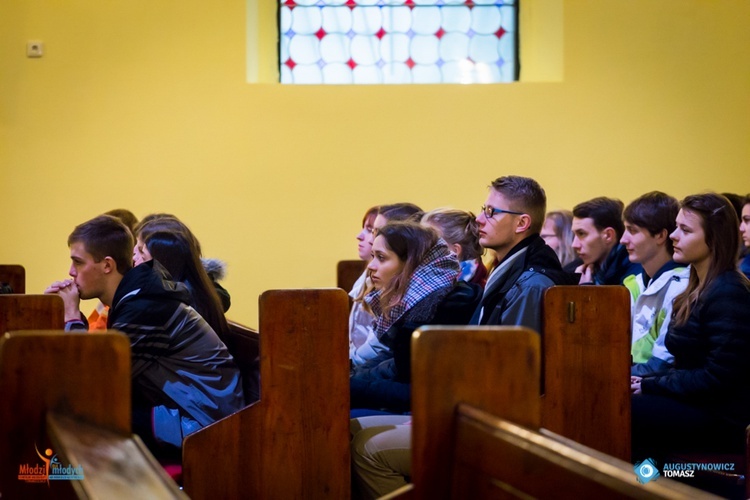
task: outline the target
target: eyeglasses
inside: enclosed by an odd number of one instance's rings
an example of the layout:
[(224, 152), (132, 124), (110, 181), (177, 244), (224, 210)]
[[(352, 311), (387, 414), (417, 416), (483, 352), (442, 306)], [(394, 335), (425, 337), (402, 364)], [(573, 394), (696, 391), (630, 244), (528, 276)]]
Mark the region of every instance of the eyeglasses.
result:
[(492, 218), (495, 214), (501, 214), (505, 213), (513, 215), (523, 215), (525, 212), (519, 212), (500, 209), (495, 208), (490, 206), (482, 206), (481, 211), (485, 216), (488, 219)]

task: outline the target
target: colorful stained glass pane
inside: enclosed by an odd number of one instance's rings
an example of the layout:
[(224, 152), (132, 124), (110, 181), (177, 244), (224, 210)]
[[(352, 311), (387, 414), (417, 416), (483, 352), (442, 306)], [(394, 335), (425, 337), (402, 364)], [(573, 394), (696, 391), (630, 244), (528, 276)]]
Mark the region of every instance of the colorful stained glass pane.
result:
[(382, 84), (433, 83), (492, 83), (514, 81), (517, 77), (517, 0), (279, 0), (280, 60), (281, 83), (310, 84)]

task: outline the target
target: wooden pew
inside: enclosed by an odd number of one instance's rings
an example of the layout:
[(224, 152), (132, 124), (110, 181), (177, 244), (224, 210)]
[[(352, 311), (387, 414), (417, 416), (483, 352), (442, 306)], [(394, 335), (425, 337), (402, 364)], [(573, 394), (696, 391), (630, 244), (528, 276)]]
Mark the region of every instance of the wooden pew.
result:
[(183, 444), (183, 482), (186, 493), (195, 500), (221, 498), (348, 498), (350, 494), (348, 322), (347, 313), (348, 301), (346, 292), (339, 289), (270, 290), (260, 297), (261, 371), (262, 400), (187, 437)]
[(544, 394), (542, 404), (542, 427), (587, 446), (629, 462), (631, 445), (630, 430), (630, 300), (628, 290), (622, 286), (556, 286), (547, 290), (544, 300), (543, 349)]
[(456, 404), (466, 402), (495, 415), (501, 416), (528, 427), (538, 428), (540, 423), (539, 396), (540, 361), (540, 343), (538, 334), (528, 329), (519, 327), (446, 327), (432, 326), (418, 329), (412, 336), (412, 462), (412, 478), (417, 498), (445, 498), (450, 491), (451, 463), (447, 458), (451, 456), (453, 445), (453, 423)]
[(56, 295), (34, 295), (9, 294), (0, 296), (0, 333), (17, 330), (48, 330), (57, 329), (62, 330), (64, 326), (64, 305), (62, 299)]
[(137, 435), (113, 431), (53, 412), (47, 415), (47, 428), (54, 448), (63, 459), (61, 464), (71, 464), (75, 467), (81, 466), (84, 475), (83, 480), (70, 481), (78, 498), (120, 498), (183, 499), (188, 498), (169, 477)]
[(25, 294), (25, 268), (20, 265), (0, 265), (0, 282), (9, 284), (15, 294)]
[(523, 328), (425, 327), (418, 330), (412, 338), (412, 396), (413, 402), (412, 485), (403, 488), (390, 498), (609, 498), (715, 498), (699, 490), (662, 478), (643, 485), (637, 483), (633, 465), (573, 442), (548, 431), (538, 432), (540, 417), (538, 390), (540, 354), (538, 334)]
[[(68, 420), (61, 416), (57, 440), (50, 441), (45, 418), (53, 411), (86, 423), (101, 433), (118, 436), (123, 444), (131, 442), (131, 397), (130, 343), (126, 336), (111, 332), (94, 335), (54, 331), (6, 332), (0, 339), (0, 465), (0, 491), (4, 498), (72, 497), (82, 495), (81, 488), (94, 492), (98, 498), (121, 498), (133, 491), (122, 486), (141, 487), (155, 474), (161, 478), (160, 488), (145, 490), (152, 493), (163, 490), (165, 484), (180, 495), (174, 483), (164, 483), (163, 470), (153, 466), (139, 469), (140, 482), (137, 486), (131, 481), (120, 481), (121, 487), (115, 489), (89, 486), (100, 479), (95, 463), (102, 467), (101, 453), (95, 461), (88, 460), (88, 453), (69, 453), (75, 449), (65, 438)], [(36, 450), (42, 453), (51, 448), (50, 458), (56, 454), (64, 466), (84, 464), (84, 480), (56, 480), (40, 483), (29, 483), (19, 480), (22, 465), (45, 465)], [(99, 437), (89, 439), (90, 433), (78, 433), (79, 427), (75, 427), (78, 440), (86, 439), (87, 449), (119, 456), (119, 465), (113, 469), (127, 478), (126, 464), (152, 459), (141, 450), (133, 450), (131, 445), (110, 449), (111, 442)]]
[(337, 267), (337, 287), (343, 289), (348, 293), (352, 288), (354, 284), (364, 271), (367, 264), (367, 262), (360, 260), (343, 260), (338, 262)]
[(234, 358), (241, 372), (243, 384), (243, 389), (246, 405), (260, 400), (260, 337), (257, 331), (233, 321), (228, 321), (229, 325), (229, 331), (227, 335), (227, 348)]

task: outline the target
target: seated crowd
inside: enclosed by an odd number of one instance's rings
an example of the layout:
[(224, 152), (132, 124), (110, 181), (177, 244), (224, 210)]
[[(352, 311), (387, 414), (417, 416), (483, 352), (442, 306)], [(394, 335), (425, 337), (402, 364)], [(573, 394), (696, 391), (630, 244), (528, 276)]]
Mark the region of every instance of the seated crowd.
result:
[[(478, 215), (456, 209), (439, 209), (427, 212), (408, 202), (369, 208), (357, 237), (359, 257), (368, 265), (349, 293), (353, 301), (349, 321), (352, 458), (355, 488), (360, 496), (374, 499), (407, 484), (411, 474), (410, 373), (412, 331), (424, 325), (519, 325), (541, 332), (543, 292), (555, 285), (622, 285), (631, 295), (632, 460), (661, 459), (674, 452), (743, 452), (745, 427), (750, 423), (750, 284), (750, 199), (706, 193), (679, 200), (660, 192), (649, 192), (625, 206), (619, 200), (599, 197), (576, 205), (572, 211), (546, 212), (546, 193), (536, 180), (509, 175), (494, 180)], [(218, 282), (217, 262), (201, 260), (200, 244), (189, 228), (172, 214), (150, 214), (139, 223), (128, 211), (113, 211), (77, 226), (68, 240), (72, 262), (69, 279), (52, 283), (45, 292), (60, 295), (65, 305), (66, 331), (116, 329), (128, 335), (132, 346), (133, 427), (157, 456), (177, 456), (185, 436), (245, 406), (239, 371), (226, 346), (228, 293)], [(102, 303), (87, 319), (79, 309), (80, 299), (98, 298)], [(482, 257), (487, 249), (493, 263), (488, 270)]]

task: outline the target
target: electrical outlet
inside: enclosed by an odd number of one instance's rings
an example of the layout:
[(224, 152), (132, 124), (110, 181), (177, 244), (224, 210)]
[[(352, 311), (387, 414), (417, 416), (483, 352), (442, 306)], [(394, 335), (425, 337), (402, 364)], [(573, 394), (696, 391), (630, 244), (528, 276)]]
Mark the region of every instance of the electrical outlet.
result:
[(44, 51), (44, 47), (43, 42), (39, 41), (27, 41), (26, 53), (27, 57), (32, 58), (39, 58), (43, 56)]

